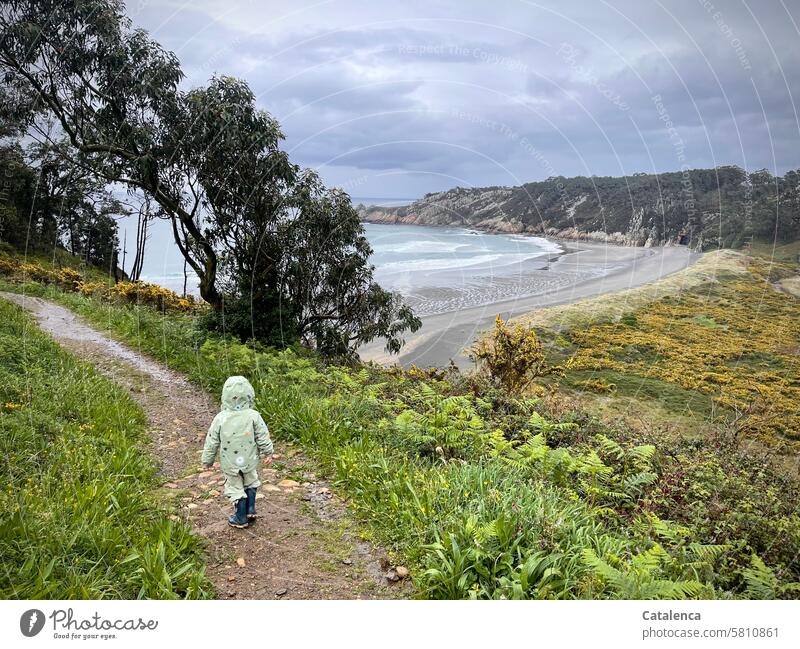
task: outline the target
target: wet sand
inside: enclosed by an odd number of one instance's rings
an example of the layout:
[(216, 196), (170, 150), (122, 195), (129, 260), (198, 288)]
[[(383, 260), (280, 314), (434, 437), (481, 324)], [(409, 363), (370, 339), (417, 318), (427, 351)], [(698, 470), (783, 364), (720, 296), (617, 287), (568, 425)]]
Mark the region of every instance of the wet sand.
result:
[[(406, 336), (406, 343), (399, 356), (389, 356), (384, 349), (384, 341), (376, 341), (359, 349), (362, 360), (388, 364), (416, 365), (421, 367), (446, 366), (452, 359), (460, 368), (469, 367), (468, 349), (481, 334), (492, 327), (498, 313), (505, 319), (527, 313), (543, 307), (574, 302), (601, 294), (612, 293), (649, 283), (690, 266), (703, 255), (682, 246), (643, 248), (584, 242), (564, 241), (560, 243), (567, 251), (542, 267), (541, 263), (523, 278), (515, 278), (513, 289), (518, 294), (508, 297), (508, 288), (500, 281), (495, 292), (499, 299), (489, 304), (459, 308), (459, 301), (448, 295), (447, 289), (432, 289), (426, 295), (415, 296), (411, 303), (419, 310), (423, 324), (418, 332)], [(438, 312), (425, 315), (427, 309)], [(449, 305), (453, 308), (442, 313)]]

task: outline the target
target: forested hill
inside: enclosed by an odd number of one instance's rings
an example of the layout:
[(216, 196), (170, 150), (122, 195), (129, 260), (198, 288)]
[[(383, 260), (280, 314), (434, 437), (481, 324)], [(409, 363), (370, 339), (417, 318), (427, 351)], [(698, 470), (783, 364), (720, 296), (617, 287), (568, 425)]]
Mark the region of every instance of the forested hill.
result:
[(489, 231), (538, 234), (574, 239), (607, 240), (628, 245), (656, 245), (682, 243), (700, 249), (741, 246), (752, 239), (786, 242), (800, 238), (800, 171), (791, 171), (779, 178), (766, 171), (748, 173), (738, 167), (726, 166), (713, 169), (699, 169), (659, 174), (636, 174), (624, 177), (555, 177), (514, 187), (455, 188), (447, 191), (429, 194), (409, 205), (394, 208), (360, 207), (362, 219), (369, 222), (432, 225), (461, 225)]

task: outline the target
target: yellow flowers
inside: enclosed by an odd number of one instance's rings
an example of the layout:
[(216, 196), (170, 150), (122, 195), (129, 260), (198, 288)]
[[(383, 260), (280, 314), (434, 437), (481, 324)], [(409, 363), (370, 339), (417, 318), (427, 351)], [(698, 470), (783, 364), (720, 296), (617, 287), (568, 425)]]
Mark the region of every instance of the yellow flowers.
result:
[(31, 280), (47, 284), (54, 284), (70, 291), (79, 292), (86, 296), (93, 296), (126, 303), (146, 305), (164, 311), (168, 310), (194, 313), (201, 308), (201, 304), (192, 296), (182, 297), (173, 291), (152, 283), (123, 281), (110, 285), (106, 282), (85, 280), (79, 271), (66, 267), (55, 270), (50, 270), (36, 263), (27, 263), (11, 257), (0, 257), (0, 273), (23, 280)]
[[(753, 263), (749, 275), (711, 285), (704, 290), (658, 301), (636, 312), (633, 325), (624, 323), (601, 324), (571, 331), (571, 338), (580, 347), (568, 364), (569, 369), (610, 370), (664, 380), (686, 389), (712, 395), (718, 404), (740, 415), (740, 425), (747, 434), (780, 443), (800, 443), (800, 343), (800, 301), (776, 290), (764, 279), (761, 267)], [(595, 391), (604, 391), (598, 381), (589, 380), (581, 387)]]
[(82, 280), (82, 275), (77, 271), (71, 268), (61, 268), (57, 273), (57, 277), (58, 283), (67, 288), (74, 291)]
[(173, 291), (155, 284), (138, 281), (139, 282), (120, 282), (109, 288), (107, 293), (110, 298), (125, 302), (151, 306), (161, 310), (195, 311), (198, 306), (193, 296), (183, 298)]
[(107, 287), (107, 284), (103, 282), (81, 281), (76, 286), (76, 290), (86, 296), (90, 296), (97, 293), (102, 294)]
[(7, 402), (4, 404), (4, 408), (9, 411), (11, 411), (19, 409), (23, 407), (23, 404), (21, 404), (13, 402)]

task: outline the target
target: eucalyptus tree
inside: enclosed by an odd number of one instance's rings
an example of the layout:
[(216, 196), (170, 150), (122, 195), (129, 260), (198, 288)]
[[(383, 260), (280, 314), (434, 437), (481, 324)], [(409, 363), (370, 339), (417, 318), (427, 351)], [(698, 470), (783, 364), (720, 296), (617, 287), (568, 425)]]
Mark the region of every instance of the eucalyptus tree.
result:
[(177, 136), (185, 159), (203, 189), (202, 200), (205, 210), (212, 215), (206, 235), (219, 251), (221, 284), (228, 302), (225, 330), (277, 344), (296, 338), (328, 354), (350, 356), (360, 344), (385, 336), (389, 350), (398, 351), (403, 331), (418, 329), (420, 322), (398, 296), (382, 289), (374, 280), (369, 258), (371, 251), (358, 215), (345, 191), (326, 189), (316, 173), (294, 165), (279, 145), (283, 137), (276, 119), (256, 106), (255, 97), (245, 82), (228, 77), (213, 78), (207, 86), (187, 92), (183, 100), (186, 129)]
[(407, 330), (416, 331), (422, 324), (398, 294), (386, 291), (375, 282), (369, 259), (372, 252), (359, 217), (349, 197), (343, 190), (325, 188), (316, 173), (307, 171), (299, 179), (290, 198), (291, 218), (279, 232), (280, 249), (284, 252), (280, 274), (283, 288), (281, 293), (288, 296), (295, 310), (299, 335), (327, 353), (345, 356), (360, 345), (380, 337), (385, 338), (389, 352), (397, 353), (402, 345), (402, 333)]
[(216, 285), (217, 254), (202, 230), (198, 216), (200, 202), (181, 166), (175, 163), (176, 147), (173, 125), (182, 116), (178, 86), (183, 76), (176, 55), (166, 51), (143, 30), (132, 27), (120, 0), (6, 0), (0, 12), (0, 66), (8, 89), (2, 98), (7, 102), (3, 112), (16, 114), (41, 141), (55, 143), (65, 136), (76, 152), (75, 162), (111, 182), (120, 182), (147, 192), (173, 220), (176, 237), (181, 237), (181, 251), (199, 277), (201, 296), (215, 307), (222, 304)]

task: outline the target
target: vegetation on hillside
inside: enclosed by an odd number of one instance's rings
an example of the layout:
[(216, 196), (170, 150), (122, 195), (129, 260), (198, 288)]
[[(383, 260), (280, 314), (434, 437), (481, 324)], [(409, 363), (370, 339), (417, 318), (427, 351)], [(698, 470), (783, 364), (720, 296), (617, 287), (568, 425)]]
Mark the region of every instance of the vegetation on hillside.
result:
[(524, 232), (573, 238), (609, 236), (612, 241), (633, 245), (681, 243), (703, 251), (725, 247), (738, 248), (755, 240), (776, 243), (795, 241), (800, 237), (800, 171), (789, 171), (783, 176), (775, 176), (766, 170), (748, 172), (736, 166), (724, 166), (713, 169), (698, 169), (657, 174), (639, 173), (622, 177), (555, 177), (514, 187), (457, 188), (428, 195), (408, 206), (392, 208), (362, 208), (362, 214), (367, 220), (411, 222), (423, 224), (455, 224), (492, 230)]
[(665, 382), (709, 397), (721, 414), (730, 413), (732, 433), (746, 440), (759, 439), (775, 446), (787, 445), (800, 450), (800, 359), (798, 345), (800, 338), (800, 303), (770, 285), (769, 278), (778, 269), (745, 257), (746, 273), (734, 279), (705, 286), (705, 291), (665, 297), (650, 305), (627, 315), (619, 322), (599, 324), (561, 334), (569, 343), (563, 350), (570, 357), (568, 368), (572, 378), (582, 377), (612, 382), (621, 374), (634, 383), (637, 377)]
[(0, 497), (0, 597), (5, 599), (204, 598), (213, 595), (204, 572), (204, 558), (198, 542), (184, 523), (171, 519), (167, 508), (153, 495), (158, 482), (146, 445), (144, 414), (122, 390), (58, 347), (20, 308), (0, 299), (0, 442), (2, 487)]
[[(562, 385), (580, 390), (585, 402), (622, 414), (634, 403), (657, 403), (664, 417), (724, 428), (730, 436), (745, 443), (760, 442), (773, 449), (794, 452), (798, 449), (800, 422), (796, 417), (799, 400), (797, 342), (800, 338), (800, 304), (791, 291), (797, 266), (725, 250), (706, 255), (695, 267), (651, 285), (531, 314), (516, 321), (518, 326), (533, 327), (544, 340), (550, 362), (562, 363), (566, 371)], [(592, 401), (590, 394), (600, 395)]]
[(0, 255), (0, 274), (16, 282), (34, 281), (43, 284), (51, 284), (67, 291), (74, 291), (103, 300), (150, 306), (160, 311), (172, 310), (176, 311), (195, 312), (205, 311), (204, 305), (196, 300), (193, 295), (180, 296), (173, 291), (152, 283), (121, 281), (115, 283), (106, 279), (94, 279), (86, 276), (73, 267), (48, 264), (35, 260), (23, 261), (18, 255)]
[(763, 456), (729, 435), (677, 436), (604, 425), (575, 406), (569, 398), (537, 381), (541, 396), (513, 396), (487, 378), (443, 371), (387, 370), (366, 366), (336, 367), (298, 348), (279, 351), (240, 343), (197, 329), (195, 317), (103, 302), (79, 294), (28, 284), (24, 289), (54, 297), (126, 341), (187, 374), (197, 384), (216, 393), (228, 374), (245, 373), (256, 386), (259, 406), (277, 439), (298, 441), (336, 483), (373, 538), (387, 545), (411, 563), (416, 584), (423, 596), (438, 598), (576, 598), (797, 597), (800, 579), (800, 487)]
[(118, 240), (118, 227), (115, 218), (126, 213), (124, 206), (112, 196), (104, 183), (93, 178), (74, 164), (66, 165), (44, 147), (34, 143), (24, 148), (15, 138), (9, 138), (13, 131), (0, 115), (0, 176), (3, 180), (0, 204), (0, 240), (13, 248), (33, 253), (52, 250), (59, 244), (86, 264), (97, 266), (112, 274), (116, 273)]

